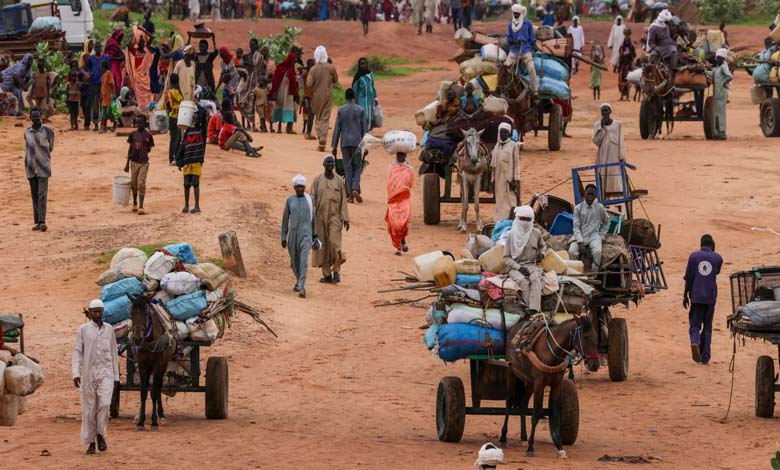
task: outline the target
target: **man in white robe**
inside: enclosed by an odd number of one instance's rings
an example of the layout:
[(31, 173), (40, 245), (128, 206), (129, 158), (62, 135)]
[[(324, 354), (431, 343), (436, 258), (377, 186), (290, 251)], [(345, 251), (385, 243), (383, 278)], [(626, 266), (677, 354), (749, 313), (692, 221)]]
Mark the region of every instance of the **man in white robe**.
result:
[(114, 387), (120, 380), (117, 346), (113, 327), (102, 321), (104, 306), (101, 300), (93, 300), (85, 313), (91, 321), (79, 327), (72, 355), (72, 369), (74, 385), (80, 389), (82, 412), (81, 442), (88, 445), (87, 454), (95, 454), (96, 441), (99, 450), (103, 452), (107, 450), (106, 438), (110, 406)]
[(611, 62), (610, 62), (614, 72), (618, 72), (619, 62), (619, 57), (620, 49), (624, 41), (624, 31), (625, 27), (622, 16), (618, 15), (615, 19), (615, 21), (611, 28), (610, 35), (608, 39), (607, 46), (611, 51)]
[[(592, 139), (593, 143), (598, 147), (595, 164), (617, 163), (626, 160), (626, 153), (621, 121), (611, 119), (612, 107), (607, 103), (602, 103), (601, 108), (602, 119), (594, 124)], [(623, 194), (623, 182), (620, 168), (618, 165), (599, 169), (599, 173), (601, 181), (601, 191), (600, 200), (608, 200), (610, 196)]]
[[(568, 28), (567, 33), (572, 36), (573, 42), (573, 50), (576, 52), (581, 53), (585, 45), (585, 39), (584, 30), (582, 26), (580, 25), (578, 16), (574, 16), (572, 19), (572, 25)], [(579, 62), (576, 58), (572, 58), (572, 62), (574, 70), (573, 73), (578, 73)]]

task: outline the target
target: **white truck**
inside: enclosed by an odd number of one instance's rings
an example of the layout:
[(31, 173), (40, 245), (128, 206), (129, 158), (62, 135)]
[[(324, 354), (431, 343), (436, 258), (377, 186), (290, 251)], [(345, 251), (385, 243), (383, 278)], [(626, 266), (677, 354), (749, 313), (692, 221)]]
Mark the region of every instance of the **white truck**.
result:
[(94, 27), (92, 10), (88, 0), (21, 0), (25, 3), (30, 4), (32, 12), (32, 20), (39, 17), (50, 16), (59, 16), (61, 21), (62, 29), (65, 33), (65, 38), (70, 49), (75, 50), (80, 50), (88, 37), (89, 33)]

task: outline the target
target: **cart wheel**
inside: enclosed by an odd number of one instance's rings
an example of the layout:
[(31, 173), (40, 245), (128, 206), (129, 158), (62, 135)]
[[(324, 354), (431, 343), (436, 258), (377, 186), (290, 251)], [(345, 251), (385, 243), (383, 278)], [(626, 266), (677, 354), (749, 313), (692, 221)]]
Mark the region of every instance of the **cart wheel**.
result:
[(614, 318), (609, 322), (608, 343), (608, 367), (610, 380), (614, 382), (621, 382), (626, 380), (628, 375), (629, 357), (629, 349), (627, 325), (626, 320), (622, 318)]
[(640, 134), (642, 139), (645, 140), (651, 137), (651, 126), (654, 130), (654, 115), (653, 108), (650, 103), (643, 99), (640, 105), (640, 118), (639, 116), (640, 124)]
[(767, 137), (776, 137), (780, 136), (780, 99), (774, 98), (769, 98), (762, 103), (760, 107), (760, 126), (764, 136)]
[(764, 355), (758, 358), (756, 366), (755, 393), (755, 414), (759, 417), (770, 418), (773, 416), (774, 404), (774, 385), (775, 381), (774, 364), (772, 357)]
[(715, 138), (716, 134), (716, 116), (714, 98), (710, 96), (705, 99), (703, 111), (703, 119), (704, 135), (707, 140), (711, 140)]
[(460, 378), (456, 377), (445, 377), (440, 380), (437, 391), (436, 418), (438, 439), (445, 442), (459, 442), (462, 437), (465, 425), (465, 393), (463, 384)]
[(120, 390), (118, 385), (114, 383), (114, 386), (110, 406), (110, 418), (118, 418), (119, 414), (120, 400)]
[(577, 439), (579, 427), (579, 405), (578, 394), (575, 383), (568, 379), (564, 379), (562, 385), (562, 391), (561, 395), (562, 405), (561, 428), (561, 440), (563, 445), (573, 445)]
[(562, 133), (562, 109), (560, 105), (556, 104), (552, 106), (549, 116), (548, 137), (548, 149), (551, 151), (558, 151), (561, 149)]
[(206, 417), (210, 419), (225, 419), (228, 415), (228, 397), (229, 393), (228, 372), (228, 363), (227, 358), (221, 357), (210, 357), (207, 362), (206, 373), (205, 412)]
[(427, 225), (438, 225), (440, 222), (440, 180), (438, 173), (428, 173), (424, 175), (423, 186), (424, 214), (424, 223)]

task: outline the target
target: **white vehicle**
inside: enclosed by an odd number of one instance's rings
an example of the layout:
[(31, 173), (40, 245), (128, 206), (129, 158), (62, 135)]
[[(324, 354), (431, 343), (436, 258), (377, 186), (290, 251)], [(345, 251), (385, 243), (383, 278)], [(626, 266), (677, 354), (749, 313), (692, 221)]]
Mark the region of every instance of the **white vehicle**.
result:
[(88, 0), (21, 0), (31, 6), (33, 19), (45, 16), (59, 16), (61, 20), (62, 29), (66, 34), (66, 38), (69, 48), (74, 49), (81, 49), (88, 36), (89, 33), (94, 27), (92, 10)]

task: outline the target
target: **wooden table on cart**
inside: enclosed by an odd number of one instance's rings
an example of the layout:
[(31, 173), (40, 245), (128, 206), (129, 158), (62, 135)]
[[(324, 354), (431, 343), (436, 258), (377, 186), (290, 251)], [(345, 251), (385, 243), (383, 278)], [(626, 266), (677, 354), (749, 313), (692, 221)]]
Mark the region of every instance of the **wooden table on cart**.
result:
[[(228, 361), (226, 357), (212, 356), (207, 359), (205, 384), (201, 385), (200, 348), (212, 346), (213, 342), (193, 341), (180, 341), (180, 350), (172, 361), (186, 364), (185, 369), (189, 377), (184, 380), (173, 375), (170, 366), (165, 379), (172, 381), (175, 376), (178, 380), (174, 383), (165, 383), (161, 391), (168, 394), (181, 392), (198, 393), (205, 393), (205, 416), (210, 419), (225, 419), (228, 414), (228, 398), (229, 394), (228, 379)], [(140, 391), (140, 386), (136, 382), (137, 369), (132, 347), (128, 345), (125, 339), (119, 339), (118, 344), (119, 355), (126, 357), (125, 365), (126, 377), (124, 382), (114, 389), (110, 410), (111, 417), (116, 418), (119, 414), (120, 392)]]

